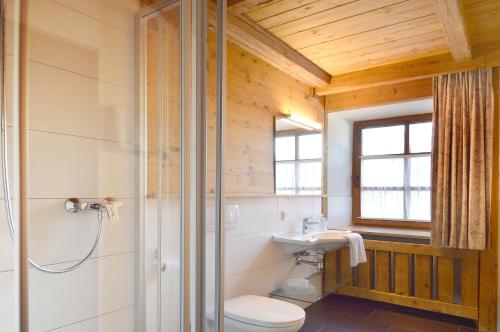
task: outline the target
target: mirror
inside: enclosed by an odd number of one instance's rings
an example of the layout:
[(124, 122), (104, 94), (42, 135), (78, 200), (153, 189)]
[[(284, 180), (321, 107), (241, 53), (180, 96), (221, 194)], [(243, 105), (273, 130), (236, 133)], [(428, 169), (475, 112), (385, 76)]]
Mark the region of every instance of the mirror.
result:
[(322, 195), (322, 175), (323, 167), (322, 163), (323, 151), (323, 139), (321, 130), (322, 126), (314, 121), (295, 115), (285, 115), (275, 118), (274, 135), (274, 162), (275, 184), (275, 194), (280, 195)]

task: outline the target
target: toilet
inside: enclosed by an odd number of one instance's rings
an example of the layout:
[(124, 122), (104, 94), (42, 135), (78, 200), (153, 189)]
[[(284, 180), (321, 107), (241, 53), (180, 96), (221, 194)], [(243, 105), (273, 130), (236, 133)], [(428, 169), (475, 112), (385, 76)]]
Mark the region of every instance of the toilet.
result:
[(261, 332), (296, 332), (303, 326), (305, 319), (305, 311), (298, 306), (290, 303), (266, 297), (251, 295), (245, 295), (234, 298), (225, 301), (224, 326), (225, 332), (242, 332), (246, 331)]

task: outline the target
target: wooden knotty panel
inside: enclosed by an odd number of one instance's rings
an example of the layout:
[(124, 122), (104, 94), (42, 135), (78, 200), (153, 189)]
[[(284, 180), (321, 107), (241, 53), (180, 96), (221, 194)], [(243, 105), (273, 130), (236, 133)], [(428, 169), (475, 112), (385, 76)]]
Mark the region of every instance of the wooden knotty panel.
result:
[(431, 299), (432, 289), (432, 256), (418, 255), (418, 253), (415, 257), (415, 293), (416, 297), (426, 299)]
[(361, 288), (370, 289), (371, 287), (371, 260), (373, 252), (370, 250), (366, 250), (366, 254), (367, 262), (365, 263), (360, 264), (357, 268), (358, 278), (358, 283), (357, 287)]
[[(350, 281), (345, 284), (336, 284), (334, 289), (327, 290), (342, 294), (417, 308), (459, 316), (478, 320), (480, 316), (479, 303), (479, 251), (435, 247), (431, 245), (369, 240), (365, 240), (365, 247), (367, 251), (368, 263), (360, 264), (357, 268), (357, 283), (353, 284), (349, 278), (351, 269), (348, 265), (348, 248), (345, 248), (336, 256), (344, 261), (334, 266), (344, 268), (344, 274), (340, 271), (336, 270), (337, 277)], [(462, 301), (455, 304), (455, 289), (461, 284)], [(326, 263), (326, 277), (335, 272), (327, 271), (332, 268), (332, 263)], [(394, 273), (394, 291), (391, 287), (391, 273)], [(456, 278), (460, 276), (461, 280), (460, 284), (455, 284)], [(391, 267), (391, 253), (395, 258)], [(370, 280), (374, 281), (375, 285), (372, 290)], [(433, 285), (437, 285), (435, 294), (433, 294)]]
[(394, 253), (394, 262), (395, 268), (394, 279), (395, 293), (397, 294), (409, 296), (410, 292), (410, 255), (403, 253)]
[[(229, 41), (227, 47), (227, 101), (226, 134), (226, 194), (274, 194), (273, 138), (274, 116), (292, 112), (322, 123), (324, 110), (323, 98), (311, 96), (309, 87), (254, 56)], [(157, 185), (158, 129), (158, 113), (157, 109), (159, 96), (158, 85), (158, 34), (152, 26), (148, 31), (148, 162), (148, 197), (155, 197), (159, 189)], [(207, 191), (210, 195), (215, 192), (215, 100), (216, 56), (215, 33), (208, 32), (207, 125)], [(179, 170), (179, 156), (178, 123), (178, 92), (169, 94), (171, 99), (166, 105), (166, 112), (169, 127), (165, 139), (167, 167)], [(164, 76), (178, 83), (178, 67), (166, 66), (171, 72), (166, 72)], [(165, 177), (165, 182), (169, 179), (170, 192), (178, 192), (178, 177)]]
[(375, 278), (376, 276), (375, 283), (375, 289), (379, 291), (386, 292), (390, 292), (390, 253), (385, 251), (381, 251), (377, 250), (375, 253)]
[(350, 257), (349, 248), (345, 247), (341, 249), (340, 275), (340, 286), (351, 285), (352, 285), (353, 276), (351, 264), (350, 266)]
[(449, 303), (453, 303), (454, 297), (454, 259), (446, 257), (439, 257), (437, 269), (438, 273), (437, 287), (437, 292), (438, 300)]
[(329, 292), (334, 292), (338, 289), (337, 272), (338, 274), (337, 265), (337, 252), (331, 252), (329, 251), (325, 253), (325, 290)]

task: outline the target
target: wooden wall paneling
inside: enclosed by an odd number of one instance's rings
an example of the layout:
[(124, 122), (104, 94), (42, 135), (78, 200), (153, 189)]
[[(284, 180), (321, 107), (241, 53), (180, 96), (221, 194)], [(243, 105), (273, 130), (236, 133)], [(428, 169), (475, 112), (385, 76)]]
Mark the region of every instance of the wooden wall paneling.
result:
[(476, 307), (478, 306), (478, 302), (479, 276), (479, 271), (478, 267), (479, 263), (479, 253), (476, 257), (469, 259), (461, 259), (461, 285), (462, 283), (461, 292), (462, 304), (466, 306)]
[(498, 287), (498, 225), (500, 221), (499, 204), (500, 168), (499, 166), (500, 160), (500, 81), (499, 68), (494, 68), (493, 79), (493, 87), (495, 104), (494, 117), (493, 162), (491, 207), (489, 229), (489, 248), (480, 252), (479, 311), (479, 327), (481, 331), (495, 331), (497, 327), (497, 313), (498, 305), (497, 301)]
[(370, 289), (371, 287), (371, 281), (372, 277), (371, 273), (372, 263), (372, 259), (373, 251), (369, 250), (366, 250), (366, 254), (367, 262), (362, 264), (358, 265), (357, 270), (358, 268), (358, 282), (357, 287), (361, 288)]
[(437, 296), (438, 300), (449, 303), (453, 303), (454, 299), (454, 259), (447, 257), (437, 257)]
[(375, 290), (383, 292), (390, 292), (390, 276), (391, 272), (390, 265), (390, 253), (386, 251), (376, 250), (375, 253)]
[(325, 96), (325, 112), (332, 112), (367, 107), (390, 104), (399, 102), (424, 99), (432, 97), (432, 78), (417, 80), (406, 82), (369, 88), (359, 90), (340, 93)]
[(324, 279), (325, 285), (325, 290), (329, 292), (335, 292), (338, 287), (338, 281), (337, 274), (338, 276), (337, 261), (337, 251), (327, 251), (325, 254), (325, 281)]
[(395, 264), (394, 281), (395, 293), (398, 294), (408, 296), (410, 295), (410, 255), (403, 253), (394, 253), (394, 266)]
[[(227, 164), (226, 175), (226, 193), (231, 194), (274, 194), (273, 136), (274, 116), (280, 114), (293, 112), (316, 121), (322, 124), (324, 115), (324, 99), (310, 94), (310, 87), (260, 59), (230, 41), (227, 48), (227, 121), (226, 160)], [(208, 33), (208, 85), (207, 89), (208, 117), (208, 124), (207, 189), (208, 193), (214, 193), (215, 173), (215, 129), (214, 125), (215, 107), (215, 64), (216, 58), (215, 35), (212, 31)]]
[(432, 257), (430, 256), (421, 255), (417, 254), (415, 257), (415, 293), (416, 297), (426, 299), (431, 299), (432, 287)]
[[(336, 293), (390, 303), (463, 317), (478, 320), (479, 316), (477, 297), (479, 286), (477, 282), (477, 276), (479, 269), (479, 252), (474, 250), (444, 248), (423, 244), (406, 243), (387, 241), (365, 240), (365, 248), (379, 257), (375, 263), (375, 282), (380, 279), (385, 280), (373, 289), (366, 287), (367, 283), (362, 279), (365, 274), (360, 271), (366, 268), (364, 263), (358, 266), (358, 283), (338, 287)], [(462, 296), (464, 303), (454, 303), (453, 295), (455, 273), (454, 266), (456, 260), (468, 261), (468, 269), (462, 269), (462, 288), (467, 291)], [(389, 286), (389, 277), (392, 273), (389, 259), (391, 252), (394, 256), (394, 291)], [(445, 288), (437, 289), (436, 298), (432, 297), (432, 288), (433, 278), (442, 284), (446, 281)], [(435, 275), (433, 269), (433, 257), (437, 258), (437, 270)], [(409, 283), (413, 279), (415, 284), (415, 292), (411, 292), (414, 285)], [(331, 264), (327, 264), (326, 269), (330, 269)], [(470, 301), (475, 296), (476, 302)], [(414, 261), (415, 266), (409, 266)], [(484, 331), (494, 331), (489, 328)], [(476, 282), (473, 281), (475, 275)]]
[(349, 248), (345, 247), (341, 249), (340, 257), (341, 255), (340, 268), (340, 284), (341, 286), (348, 285), (352, 285), (353, 281), (353, 270), (350, 264), (350, 259)]
[[(255, 55), (263, 59), (277, 68), (284, 71), (307, 84), (318, 87), (327, 85), (331, 79), (331, 75), (288, 45), (283, 41), (249, 20), (245, 20), (243, 17), (238, 17), (228, 14), (226, 31), (228, 39)], [(216, 27), (216, 22), (215, 5), (212, 1), (208, 1), (208, 22), (211, 27)]]

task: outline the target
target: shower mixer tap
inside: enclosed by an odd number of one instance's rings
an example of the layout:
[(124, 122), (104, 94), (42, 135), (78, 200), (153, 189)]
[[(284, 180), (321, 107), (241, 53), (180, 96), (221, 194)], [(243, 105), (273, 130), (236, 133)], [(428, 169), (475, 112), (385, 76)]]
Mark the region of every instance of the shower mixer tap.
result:
[(102, 200), (98, 201), (84, 201), (77, 198), (68, 198), (65, 203), (65, 209), (67, 212), (74, 213), (80, 212), (84, 210), (95, 210), (99, 213), (103, 213), (106, 212), (109, 221), (114, 223), (119, 221), (118, 210), (117, 208), (122, 206), (124, 204), (122, 202), (116, 201), (110, 198), (106, 198)]

